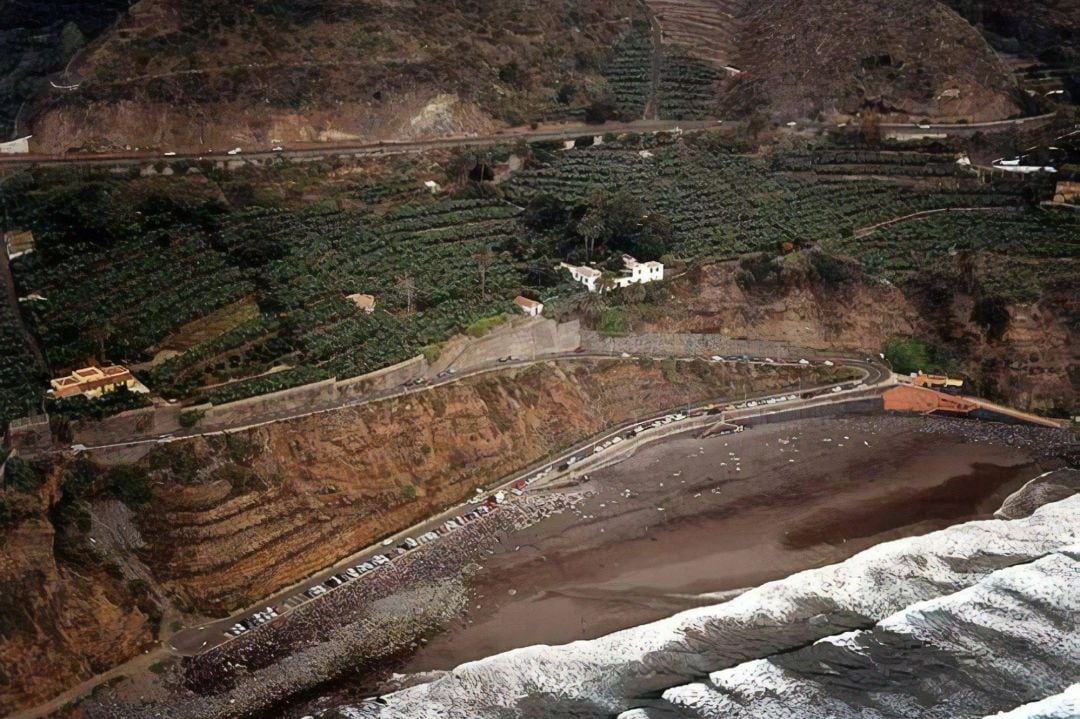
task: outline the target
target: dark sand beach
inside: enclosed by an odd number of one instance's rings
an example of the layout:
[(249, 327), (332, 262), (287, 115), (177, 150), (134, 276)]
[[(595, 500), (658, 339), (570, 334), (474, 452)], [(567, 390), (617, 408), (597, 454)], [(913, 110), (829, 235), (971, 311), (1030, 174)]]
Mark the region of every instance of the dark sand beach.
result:
[(989, 517), (1006, 495), (1040, 472), (1026, 452), (1017, 448), (966, 441), (963, 437), (920, 432), (920, 420), (876, 417), (806, 421), (763, 426), (739, 434), (705, 439), (677, 438), (641, 449), (634, 457), (595, 473), (582, 488), (596, 493), (570, 511), (505, 537), (474, 578), (475, 600), (460, 625), (426, 643), (402, 666), (405, 673), (439, 670), (513, 648), (538, 643), (554, 644), (593, 637), (669, 615), (692, 606), (715, 603), (738, 590), (843, 559), (878, 542), (929, 531), (975, 517)]

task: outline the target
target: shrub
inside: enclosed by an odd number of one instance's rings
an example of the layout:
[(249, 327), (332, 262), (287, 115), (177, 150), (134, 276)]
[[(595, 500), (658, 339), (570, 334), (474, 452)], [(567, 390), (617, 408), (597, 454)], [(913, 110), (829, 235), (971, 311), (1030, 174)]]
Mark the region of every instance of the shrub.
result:
[(180, 413), (179, 423), (182, 427), (187, 428), (193, 427), (205, 416), (205, 412), (199, 411), (189, 411)]
[(622, 309), (610, 308), (602, 311), (598, 320), (597, 327), (597, 331), (604, 336), (621, 336), (626, 335), (629, 331), (629, 321), (626, 314)]
[(678, 364), (676, 359), (672, 358), (668, 358), (661, 361), (660, 365), (662, 374), (665, 380), (670, 383), (675, 383), (678, 379)]
[(510, 316), (504, 313), (479, 319), (468, 326), (465, 331), (470, 337), (479, 338), (486, 335), (496, 327), (509, 321)]
[(415, 499), (417, 495), (417, 490), (415, 486), (411, 484), (406, 484), (401, 487), (401, 493), (404, 498), (411, 501)]
[(905, 374), (921, 371), (930, 371), (936, 366), (932, 359), (934, 353), (933, 349), (929, 344), (913, 338), (906, 339), (900, 338), (893, 338), (887, 343), (884, 349), (885, 356), (895, 372)]
[(149, 477), (145, 470), (134, 466), (121, 466), (112, 468), (109, 472), (109, 486), (111, 491), (119, 500), (132, 507), (140, 505), (150, 500), (152, 496), (152, 491), (149, 484)]

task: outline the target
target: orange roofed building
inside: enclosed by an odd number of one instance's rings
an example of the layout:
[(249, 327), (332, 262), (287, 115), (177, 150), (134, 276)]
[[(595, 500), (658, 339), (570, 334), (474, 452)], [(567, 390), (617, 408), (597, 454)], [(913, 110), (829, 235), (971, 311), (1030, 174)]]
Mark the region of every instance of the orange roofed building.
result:
[(519, 295), (512, 301), (526, 316), (538, 316), (542, 314), (544, 307), (543, 303)]
[(56, 397), (63, 398), (79, 395), (95, 398), (116, 390), (123, 386), (134, 392), (147, 393), (148, 389), (134, 378), (126, 367), (116, 365), (104, 367), (92, 366), (76, 370), (67, 376), (50, 380), (52, 391)]

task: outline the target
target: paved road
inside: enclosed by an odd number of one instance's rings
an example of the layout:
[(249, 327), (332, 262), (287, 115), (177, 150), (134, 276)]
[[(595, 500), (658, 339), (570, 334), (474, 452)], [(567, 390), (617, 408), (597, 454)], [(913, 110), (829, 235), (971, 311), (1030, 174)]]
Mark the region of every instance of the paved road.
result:
[[(739, 402), (730, 398), (683, 404), (625, 422), (566, 450), (504, 478), (488, 489), (486, 494), (509, 490), (517, 482), (547, 470), (546, 483), (561, 478), (573, 470), (569, 468), (596, 456), (595, 447), (639, 425), (646, 425), (675, 412), (682, 412), (689, 416), (704, 414), (711, 405), (736, 402), (741, 406), (752, 400), (759, 403), (757, 407), (742, 409), (741, 416), (762, 414), (850, 401), (852, 394), (888, 385), (893, 382), (892, 372), (875, 362), (836, 358), (835, 365), (856, 367), (864, 373), (863, 379), (801, 390), (799, 400), (765, 404), (766, 399), (790, 395), (791, 391), (778, 395), (752, 395)], [(284, 603), (310, 587), (321, 584), (331, 576), (387, 551), (388, 546), (380, 542), (342, 560), (338, 563), (260, 601), (255, 605), (225, 618), (182, 630), (170, 638), (167, 648), (179, 655), (196, 655), (233, 640), (223, 631), (267, 607), (273, 607), (284, 617), (289, 610)], [(445, 522), (470, 510), (470, 505), (461, 503), (387, 538), (390, 547), (398, 545), (407, 537), (418, 537)], [(434, 541), (453, 541), (452, 534)]]
[[(536, 128), (518, 127), (483, 136), (459, 136), (413, 141), (368, 143), (355, 141), (315, 143), (291, 143), (284, 150), (276, 152), (266, 146), (232, 156), (224, 149), (218, 151), (178, 150), (175, 155), (166, 156), (158, 151), (83, 152), (0, 156), (0, 171), (33, 166), (55, 167), (75, 165), (117, 167), (205, 160), (224, 162), (266, 161), (281, 157), (299, 160), (339, 156), (376, 156), (417, 153), (433, 149), (504, 144), (523, 140), (529, 142), (570, 139), (581, 136), (613, 132), (655, 132), (676, 130), (695, 131), (738, 125), (736, 121), (716, 120), (674, 121), (647, 119), (623, 123), (610, 122), (601, 124), (571, 123)], [(987, 133), (1003, 131), (1015, 126), (1037, 126), (1051, 122), (1057, 113), (1040, 116), (971, 124), (931, 124), (929, 128), (919, 128), (915, 123), (881, 123), (880, 130), (910, 136), (934, 133), (960, 137), (970, 136), (978, 132)], [(796, 130), (825, 130), (832, 126), (825, 123), (804, 121), (798, 123)]]
[(424, 152), (433, 149), (514, 143), (523, 140), (529, 142), (572, 139), (586, 135), (632, 132), (637, 133), (681, 130), (694, 131), (719, 127), (726, 123), (718, 120), (690, 121), (640, 120), (634, 122), (597, 124), (571, 123), (536, 128), (514, 128), (484, 136), (459, 136), (413, 141), (369, 143), (354, 141), (315, 143), (293, 143), (280, 152), (265, 147), (230, 156), (226, 149), (215, 152), (181, 151), (169, 156), (154, 151), (84, 152), (0, 156), (0, 169), (34, 166), (48, 166), (97, 165), (111, 167), (206, 160), (225, 162), (263, 161), (285, 158), (299, 160), (341, 156), (378, 156)]

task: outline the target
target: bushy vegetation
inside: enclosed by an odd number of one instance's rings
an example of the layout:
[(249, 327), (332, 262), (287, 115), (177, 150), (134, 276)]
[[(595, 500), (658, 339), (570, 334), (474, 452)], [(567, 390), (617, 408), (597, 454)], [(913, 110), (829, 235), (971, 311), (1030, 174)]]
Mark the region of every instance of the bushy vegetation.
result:
[(920, 371), (929, 372), (939, 371), (941, 366), (936, 355), (936, 350), (929, 344), (915, 338), (893, 338), (886, 344), (884, 351), (885, 357), (894, 371), (900, 374), (908, 374)]
[(3, 280), (0, 278), (0, 331), (0, 415), (0, 431), (6, 425), (8, 420), (40, 411), (41, 391), (47, 377), (32, 349), (9, 302), (2, 297), (6, 290)]
[(886, 227), (862, 238), (845, 238), (828, 244), (832, 251), (862, 259), (879, 258), (884, 277), (899, 282), (915, 280), (934, 271), (942, 262), (955, 261), (963, 265), (967, 273), (967, 289), (986, 297), (997, 297), (1009, 302), (1031, 302), (1040, 298), (1047, 289), (1066, 286), (1075, 279), (1080, 268), (1080, 216), (1076, 213), (1035, 210), (1027, 211), (1016, 210), (997, 213), (943, 213)]
[[(772, 292), (784, 281), (785, 256), (799, 259), (823, 286), (839, 288), (870, 277), (907, 282), (955, 255), (967, 274), (965, 289), (982, 298), (1028, 301), (1074, 277), (1080, 220), (1070, 214), (1021, 210), (1029, 205), (1023, 183), (985, 184), (963, 176), (922, 185), (928, 167), (953, 165), (932, 152), (857, 154), (839, 149), (830, 158), (880, 174), (909, 176), (904, 183), (867, 176), (856, 182), (818, 182), (787, 170), (802, 159), (765, 159), (735, 154), (708, 134), (683, 140), (661, 135), (623, 138), (565, 151), (553, 144), (532, 146), (526, 167), (502, 185), (468, 182), (470, 199), (403, 193), (408, 202), (297, 207), (223, 198), (211, 176), (207, 181), (39, 177), (22, 188), (26, 201), (18, 221), (36, 230), (40, 251), (14, 268), (21, 292), (40, 291), (50, 300), (31, 315), (54, 372), (94, 356), (121, 363), (148, 360), (160, 342), (179, 327), (240, 299), (254, 300), (260, 313), (152, 368), (147, 379), (153, 390), (177, 397), (219, 403), (326, 379), (360, 375), (433, 349), (457, 331), (480, 332), (491, 320), (513, 311), (511, 299), (524, 290), (541, 299), (558, 295), (615, 334), (644, 314), (651, 288), (627, 290), (612, 298), (575, 302), (582, 289), (557, 267), (558, 261), (592, 262), (608, 274), (619, 271), (621, 253), (672, 263), (744, 256), (738, 279), (745, 289)], [(864, 228), (919, 211), (955, 207), (1005, 210), (940, 214), (870, 230)], [(976, 321), (999, 333), (1001, 313), (987, 303)], [(360, 310), (347, 295), (371, 293), (378, 303), (372, 314)], [(18, 391), (20, 374), (2, 383), (5, 398)], [(296, 172), (287, 167), (269, 172), (267, 179)]]

